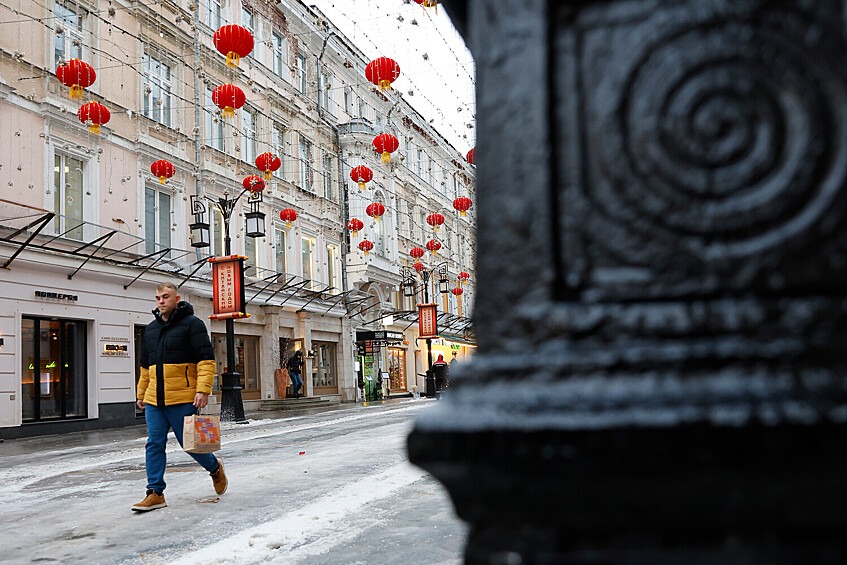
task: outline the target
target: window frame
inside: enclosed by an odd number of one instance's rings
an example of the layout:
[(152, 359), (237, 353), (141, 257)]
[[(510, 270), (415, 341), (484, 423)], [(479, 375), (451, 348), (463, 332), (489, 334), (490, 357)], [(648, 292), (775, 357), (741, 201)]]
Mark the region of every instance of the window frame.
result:
[[(142, 84), (142, 112), (145, 117), (169, 128), (173, 128), (174, 118), (173, 104), (174, 90), (174, 66), (171, 58), (156, 51), (145, 48), (142, 60), (142, 64), (144, 80)], [(160, 67), (166, 67), (168, 72), (168, 78), (161, 78), (161, 72), (153, 73), (154, 62)], [(161, 109), (157, 110), (157, 105), (155, 95), (157, 86), (163, 94)], [(150, 92), (145, 91), (150, 87)]]
[[(240, 143), (241, 152), (241, 159), (253, 165), (258, 154), (258, 129), (257, 124), (259, 113), (250, 106), (244, 105), (241, 110), (240, 117), (241, 132), (240, 130), (241, 144)], [(245, 116), (249, 116), (249, 120), (244, 120)], [(249, 124), (245, 124), (245, 121), (249, 121)]]
[(314, 174), (312, 164), (312, 142), (301, 133), (299, 137), (298, 149), (299, 177), (300, 188), (308, 192), (314, 192)]
[[(172, 225), (175, 219), (175, 191), (151, 184), (146, 182), (144, 189), (144, 230), (145, 252), (150, 254), (173, 246), (173, 234)], [(161, 196), (168, 196), (168, 216), (166, 225), (162, 226), (161, 201)], [(153, 209), (154, 225), (150, 227), (149, 222), (148, 198), (151, 191), (154, 196), (154, 204)], [(167, 246), (163, 242), (163, 235), (167, 236)], [(148, 237), (150, 233), (154, 234), (152, 240)], [(165, 256), (169, 257), (171, 255), (169, 251)]]
[[(53, 195), (51, 207), (56, 215), (53, 224), (53, 228), (56, 234), (62, 234), (67, 231), (62, 237), (79, 241), (84, 240), (85, 213), (86, 213), (85, 199), (86, 169), (89, 163), (80, 156), (61, 152), (56, 150), (53, 155)], [(69, 197), (66, 189), (69, 185), (66, 175), (70, 173), (70, 164), (66, 163), (67, 159), (79, 162), (79, 188)], [(68, 215), (67, 202), (74, 203), (76, 197), (79, 201), (79, 217), (72, 217)], [(72, 226), (68, 232), (68, 221), (69, 216), (74, 222), (80, 222), (80, 226)]]

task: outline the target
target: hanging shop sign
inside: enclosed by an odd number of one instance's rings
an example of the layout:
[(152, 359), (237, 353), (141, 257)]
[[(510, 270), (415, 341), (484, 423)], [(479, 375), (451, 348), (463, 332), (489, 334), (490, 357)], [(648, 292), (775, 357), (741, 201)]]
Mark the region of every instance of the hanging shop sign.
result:
[(417, 304), (419, 323), (419, 338), (426, 339), (436, 338), (438, 336), (437, 321), (437, 304), (433, 303), (426, 304)]
[(385, 345), (402, 343), (404, 339), (404, 336), (402, 332), (383, 330), (376, 331), (356, 331), (356, 342), (375, 342), (375, 345)]
[(237, 255), (214, 257), (207, 260), (212, 263), (213, 271), (212, 275), (213, 281), (213, 306), (214, 312), (209, 319), (245, 318), (250, 316), (245, 312), (246, 306), (243, 263), (248, 257)]

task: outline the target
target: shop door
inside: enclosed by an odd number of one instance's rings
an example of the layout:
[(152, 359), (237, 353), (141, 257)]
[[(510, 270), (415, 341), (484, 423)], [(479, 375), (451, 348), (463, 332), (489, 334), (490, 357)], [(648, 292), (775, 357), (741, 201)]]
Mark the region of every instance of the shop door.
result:
[(406, 366), (405, 350), (402, 349), (388, 348), (388, 359), (389, 365), (388, 370), (390, 381), (390, 391), (393, 393), (407, 391)]
[(22, 321), (22, 421), (27, 422), (87, 417), (86, 324), (81, 321), (34, 318), (24, 317)]
[(338, 394), (337, 367), (336, 359), (337, 351), (336, 344), (332, 342), (326, 342), (312, 341), (312, 347), (314, 352), (314, 356), (312, 360), (312, 382), (315, 395), (323, 394)]

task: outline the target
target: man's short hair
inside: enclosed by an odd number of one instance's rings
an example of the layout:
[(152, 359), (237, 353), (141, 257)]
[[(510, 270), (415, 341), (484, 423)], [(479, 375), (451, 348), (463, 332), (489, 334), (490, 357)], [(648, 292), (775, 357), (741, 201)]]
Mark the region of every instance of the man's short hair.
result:
[(173, 283), (169, 282), (162, 282), (164, 283), (159, 283), (156, 288), (157, 291), (160, 291), (164, 289), (169, 289), (175, 293), (175, 294), (179, 292), (177, 288)]

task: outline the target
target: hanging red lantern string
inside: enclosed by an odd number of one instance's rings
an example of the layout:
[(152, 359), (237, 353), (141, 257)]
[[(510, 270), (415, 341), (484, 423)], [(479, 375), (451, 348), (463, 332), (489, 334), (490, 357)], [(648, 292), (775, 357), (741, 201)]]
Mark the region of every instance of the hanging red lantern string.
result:
[(413, 268), (419, 273), (425, 270), (427, 268), (419, 261), (413, 264)]
[(151, 164), (151, 173), (159, 179), (160, 184), (164, 184), (166, 180), (172, 177), (175, 173), (175, 168), (173, 164), (166, 160), (158, 160)]
[(222, 26), (214, 33), (213, 42), (217, 50), (226, 56), (226, 67), (234, 68), (238, 66), (241, 58), (250, 54), (254, 47), (254, 39), (252, 33), (246, 28), (239, 25), (231, 24)]
[(257, 156), (255, 163), (258, 169), (262, 170), (264, 174), (264, 180), (271, 180), (273, 177), (273, 173), (279, 169), (281, 165), (281, 161), (279, 157), (270, 152), (266, 152)]
[(368, 63), (365, 69), (365, 75), (368, 81), (378, 86), (382, 90), (390, 90), (392, 82), (398, 78), (400, 74), (400, 68), (396, 61), (387, 57), (380, 57)]
[(458, 274), (458, 279), (461, 284), (466, 284), (470, 277), (470, 273), (463, 271)]
[(467, 152), (466, 158), (467, 162), (472, 165), (475, 165), (475, 148), (473, 148)]
[(418, 247), (413, 247), (410, 251), (410, 256), (415, 259), (415, 265), (420, 264), (420, 259), (424, 256), (425, 252), (424, 248)]
[(286, 222), (285, 227), (287, 229), (291, 228), (293, 223), (298, 217), (297, 213), (294, 209), (290, 208), (286, 208), (280, 211), (280, 219)]
[(427, 241), (426, 247), (431, 253), (433, 255), (437, 254), (437, 252), (442, 246), (440, 242), (434, 239)]
[(235, 110), (239, 109), (246, 103), (246, 97), (242, 89), (232, 84), (227, 83), (219, 86), (214, 89), (212, 93), (212, 99), (214, 104), (221, 108), (223, 118), (234, 118)]
[(84, 88), (91, 86), (96, 81), (96, 73), (91, 65), (79, 59), (73, 58), (67, 62), (58, 66), (56, 70), (56, 74), (59, 81), (64, 85), (70, 87), (70, 98), (77, 100), (82, 98)]
[(364, 223), (359, 219), (354, 217), (350, 219), (347, 223), (347, 229), (350, 230), (353, 237), (357, 237), (359, 231), (363, 229)]
[(358, 248), (363, 251), (366, 256), (368, 255), (370, 251), (374, 248), (374, 244), (370, 241), (365, 239), (358, 244)]
[(242, 183), (245, 189), (252, 193), (259, 193), (265, 190), (265, 183), (263, 179), (257, 175), (250, 175), (245, 177)]
[(372, 143), (376, 151), (381, 154), (383, 163), (390, 163), (390, 154), (399, 148), (399, 140), (394, 135), (387, 133), (382, 133), (375, 137)]
[(444, 224), (446, 218), (442, 214), (438, 213), (432, 213), (427, 216), (426, 220), (429, 225), (432, 226), (434, 231), (438, 231), (440, 226)]
[(110, 112), (105, 106), (97, 102), (88, 102), (80, 107), (78, 111), (78, 117), (81, 123), (89, 125), (89, 129), (90, 133), (96, 135), (100, 133), (101, 125), (107, 124), (110, 119)]
[(462, 295), (464, 291), (461, 287), (456, 287), (451, 290), (452, 294), (458, 298)]
[(376, 222), (380, 221), (381, 216), (384, 216), (385, 208), (383, 204), (376, 202), (369, 204), (366, 208), (366, 214), (374, 219), (375, 223)]
[(453, 207), (461, 214), (459, 215), (465, 217), (467, 212), (472, 206), (472, 202), (470, 198), (462, 196), (457, 198), (453, 200)]
[(359, 190), (366, 190), (366, 183), (371, 181), (373, 177), (373, 171), (368, 167), (364, 165), (359, 165), (352, 168), (350, 174), (351, 179), (358, 184)]

